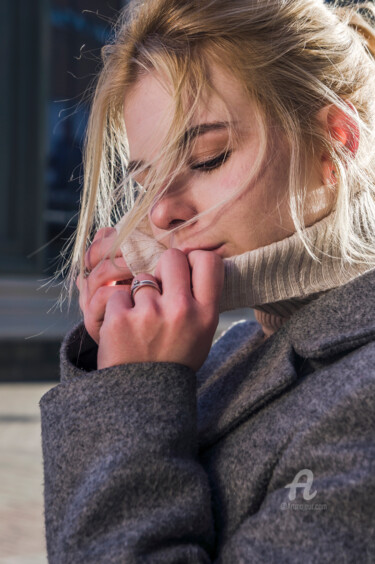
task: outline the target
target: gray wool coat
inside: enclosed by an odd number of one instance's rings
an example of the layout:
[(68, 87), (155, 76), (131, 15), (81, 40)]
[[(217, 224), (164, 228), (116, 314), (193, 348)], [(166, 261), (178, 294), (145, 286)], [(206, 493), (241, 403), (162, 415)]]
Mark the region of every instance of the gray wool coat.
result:
[(50, 564), (151, 563), (305, 563), (375, 563), (375, 409), (375, 269), (340, 288), (334, 289), (300, 309), (284, 326), (263, 343), (261, 327), (252, 321), (237, 324), (215, 343), (202, 369), (196, 373), (183, 365), (172, 363), (136, 363), (96, 370), (96, 346), (80, 324), (66, 337), (61, 350), (61, 382), (40, 398), (44, 468), (45, 524), (48, 555)]

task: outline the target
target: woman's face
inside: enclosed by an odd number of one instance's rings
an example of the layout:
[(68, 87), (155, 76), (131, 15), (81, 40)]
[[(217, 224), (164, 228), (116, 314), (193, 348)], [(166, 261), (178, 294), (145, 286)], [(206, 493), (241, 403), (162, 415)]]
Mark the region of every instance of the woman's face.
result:
[[(190, 162), (175, 179), (164, 195), (150, 211), (149, 218), (154, 235), (165, 234), (200, 213), (205, 212), (234, 193), (245, 181), (245, 188), (227, 204), (199, 218), (192, 224), (163, 239), (165, 246), (177, 248), (187, 253), (195, 249), (213, 250), (223, 258), (243, 253), (269, 244), (291, 235), (295, 230), (289, 211), (287, 188), (288, 184), (289, 160), (287, 145), (279, 128), (273, 126), (265, 157), (255, 178), (250, 177), (257, 158), (262, 131), (255, 118), (255, 109), (234, 77), (215, 66), (212, 76), (215, 88), (221, 95), (230, 112), (237, 134), (225, 156), (229, 141), (228, 124), (228, 114), (222, 101), (215, 93), (199, 109), (191, 126), (201, 125), (200, 133), (195, 141)], [(124, 114), (134, 178), (142, 183), (136, 172), (137, 163), (141, 162), (146, 165), (155, 159), (171, 123), (173, 114), (173, 100), (167, 89), (153, 73), (141, 77), (125, 101)], [(306, 226), (327, 215), (331, 204), (322, 183), (319, 167), (312, 165), (309, 174), (308, 191), (311, 204), (305, 216)]]

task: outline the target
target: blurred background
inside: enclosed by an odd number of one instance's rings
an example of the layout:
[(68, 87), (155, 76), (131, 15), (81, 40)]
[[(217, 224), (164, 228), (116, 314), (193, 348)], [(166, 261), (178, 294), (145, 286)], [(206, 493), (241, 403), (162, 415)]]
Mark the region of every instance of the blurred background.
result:
[[(74, 302), (70, 311), (57, 307), (61, 278), (51, 285), (51, 279), (61, 261), (61, 250), (76, 226), (82, 174), (81, 150), (89, 109), (88, 92), (100, 67), (100, 49), (111, 37), (113, 21), (127, 0), (0, 0), (0, 313), (0, 564), (33, 564), (46, 563), (43, 512), (43, 479), (40, 429), (39, 400), (47, 390), (59, 382), (59, 349), (63, 334), (79, 320), (78, 306)], [(219, 332), (238, 318), (253, 318), (252, 310), (242, 310), (221, 316)]]
[(79, 316), (75, 303), (70, 313), (57, 307), (57, 297), (61, 289), (58, 280), (51, 286), (51, 277), (61, 263), (61, 249), (76, 226), (81, 182), (81, 148), (88, 115), (88, 91), (100, 66), (100, 49), (111, 37), (111, 23), (125, 2), (120, 0), (1, 0), (1, 75), (0, 98), (1, 102), (0, 161), (0, 290), (1, 294), (0, 351), (0, 368), (1, 380), (13, 381), (58, 380), (57, 356), (61, 337)]

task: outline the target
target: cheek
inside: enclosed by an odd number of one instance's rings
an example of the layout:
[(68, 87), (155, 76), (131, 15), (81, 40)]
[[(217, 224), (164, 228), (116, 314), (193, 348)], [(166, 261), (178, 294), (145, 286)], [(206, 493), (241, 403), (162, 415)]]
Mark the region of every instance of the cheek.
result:
[(262, 182), (263, 171), (255, 177), (251, 172), (251, 166), (249, 166), (249, 158), (241, 158), (234, 159), (230, 166), (224, 171), (220, 179), (221, 192), (225, 192), (227, 196), (232, 195), (235, 197), (234, 202), (238, 201), (242, 202), (255, 199), (259, 186)]
[[(232, 222), (234, 217), (239, 228), (245, 219), (247, 224), (257, 224), (273, 213), (285, 192), (285, 168), (278, 166), (278, 163), (267, 160), (258, 172), (257, 177), (251, 177), (248, 166), (242, 162), (224, 172), (220, 180), (220, 193), (219, 197), (222, 198), (232, 195), (234, 196), (233, 201), (229, 203), (227, 219)], [(240, 190), (238, 194), (235, 193)]]
[[(249, 165), (248, 159), (243, 158), (243, 156), (239, 155), (236, 159), (235, 155), (228, 167), (224, 167), (223, 171), (220, 177), (219, 185), (221, 191), (225, 192), (228, 196), (244, 189), (246, 193), (250, 190), (251, 191), (253, 183), (251, 176), (251, 169)], [(242, 197), (241, 193), (238, 197)]]

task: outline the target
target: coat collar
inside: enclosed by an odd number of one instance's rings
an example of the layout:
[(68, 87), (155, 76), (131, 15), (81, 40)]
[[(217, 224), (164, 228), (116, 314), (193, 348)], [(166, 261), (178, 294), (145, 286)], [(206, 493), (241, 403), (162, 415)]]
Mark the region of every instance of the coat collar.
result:
[(375, 338), (375, 268), (348, 283), (332, 290), (325, 294), (315, 301), (310, 303), (294, 314), (285, 325), (293, 348), (301, 357), (314, 359), (325, 358), (336, 355), (365, 344)]
[[(334, 289), (307, 305), (297, 312), (270, 338), (262, 342), (262, 332), (259, 324), (251, 323), (234, 327), (228, 336), (216, 344), (212, 359), (208, 358), (201, 372), (197, 374), (198, 428), (200, 449), (204, 449), (296, 382), (301, 375), (301, 366), (305, 359), (327, 359), (365, 344), (375, 339), (375, 269), (340, 287)], [(220, 367), (213, 369), (215, 356), (220, 355), (220, 346), (226, 359)], [(231, 348), (240, 343), (232, 355), (225, 354), (225, 349)]]

